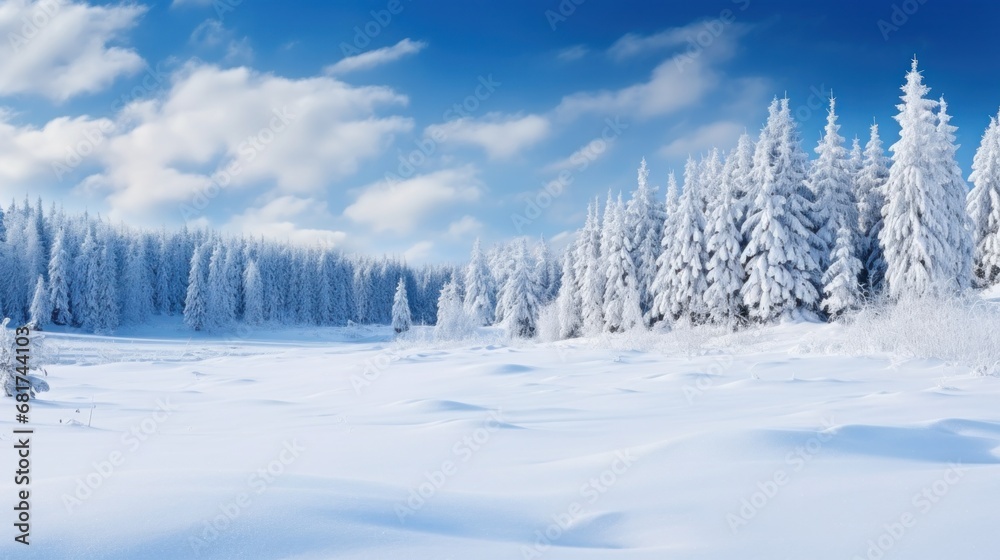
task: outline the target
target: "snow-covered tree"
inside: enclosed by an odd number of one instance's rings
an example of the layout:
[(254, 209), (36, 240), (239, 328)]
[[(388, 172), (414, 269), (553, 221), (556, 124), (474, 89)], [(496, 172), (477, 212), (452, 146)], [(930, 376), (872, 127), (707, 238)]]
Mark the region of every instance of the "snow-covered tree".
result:
[(243, 318), (244, 322), (249, 325), (259, 325), (263, 323), (264, 316), (263, 285), (258, 265), (255, 260), (250, 260), (247, 264), (243, 276), (243, 289), (245, 300)]
[(578, 280), (574, 258), (576, 252), (575, 247), (571, 247), (563, 254), (562, 277), (560, 288), (556, 301), (556, 307), (559, 330), (558, 336), (563, 339), (581, 336), (583, 327), (581, 293), (580, 285)]
[(398, 282), (394, 296), (392, 310), (392, 327), (396, 333), (402, 333), (411, 329), (412, 321), (406, 286), (404, 279), (400, 278)]
[(464, 338), (475, 332), (476, 325), (473, 319), (466, 311), (463, 304), (458, 284), (453, 278), (445, 284), (440, 293), (437, 306), (437, 322), (434, 329), (435, 337), (442, 340), (452, 340)]
[(535, 333), (540, 304), (538, 300), (539, 284), (530, 258), (526, 240), (522, 238), (516, 241), (513, 245), (511, 272), (501, 288), (499, 294), (496, 315), (504, 318), (502, 324), (511, 336), (530, 339)]
[(640, 298), (640, 291), (636, 268), (632, 259), (633, 254), (631, 236), (625, 229), (626, 219), (626, 211), (620, 193), (616, 203), (610, 200), (606, 210), (605, 229), (602, 233), (602, 249), (605, 266), (605, 284), (603, 313), (605, 322), (605, 330), (612, 332), (628, 331), (644, 324)]
[(123, 281), (123, 293), (122, 320), (129, 324), (140, 324), (146, 321), (153, 311), (153, 294), (144, 242), (139, 238), (133, 238), (128, 245), (125, 263)]
[(50, 320), (52, 316), (52, 310), (50, 306), (50, 300), (44, 277), (38, 274), (29, 311), (29, 319), (34, 328), (41, 330)]
[(661, 240), (661, 249), (656, 262), (657, 273), (650, 288), (650, 292), (653, 302), (647, 318), (647, 323), (652, 324), (668, 319), (672, 319), (671, 302), (675, 272), (672, 265), (672, 256), (671, 252), (674, 242), (675, 222), (677, 218), (679, 202), (678, 188), (675, 176), (672, 171), (668, 176), (667, 191)]
[(475, 321), (478, 326), (485, 326), (490, 324), (493, 320), (495, 304), (494, 292), (491, 282), (491, 277), (485, 256), (480, 247), (480, 241), (477, 237), (474, 243), (470, 260), (465, 272), (465, 299), (464, 303), (467, 314)]
[[(724, 173), (719, 195), (710, 211), (706, 226), (707, 250), (709, 257), (706, 269), (706, 276), (708, 287), (705, 293), (705, 303), (712, 321), (720, 324), (733, 325), (739, 316), (742, 300), (740, 293), (744, 280), (744, 272), (741, 261), (741, 242), (742, 236), (739, 230), (739, 222), (741, 211), (734, 196), (733, 175)], [(726, 168), (730, 167), (729, 161), (735, 160), (735, 155), (729, 155)]]
[(747, 275), (741, 294), (750, 316), (760, 321), (769, 321), (815, 308), (819, 299), (814, 282), (818, 267), (815, 257), (816, 242), (809, 213), (813, 205), (810, 192), (804, 183), (806, 172), (806, 156), (801, 148), (796, 124), (792, 118), (787, 99), (775, 99), (769, 108), (769, 117), (756, 145), (752, 177), (755, 196), (742, 232), (748, 241), (741, 257)]
[(603, 296), (606, 279), (600, 258), (599, 202), (596, 200), (588, 206), (586, 222), (580, 234), (576, 248), (575, 269), (576, 277), (580, 287), (581, 312), (583, 323), (583, 333), (591, 335), (599, 333), (603, 328)]
[(52, 311), (51, 320), (55, 325), (69, 325), (72, 321), (69, 296), (69, 287), (71, 271), (71, 260), (66, 246), (67, 242), (64, 228), (60, 227), (56, 234), (51, 253), (48, 270), (49, 280), (49, 307)]
[(863, 265), (863, 269), (861, 277), (862, 285), (868, 292), (875, 293), (881, 290), (886, 266), (882, 250), (879, 244), (879, 236), (883, 225), (882, 210), (886, 203), (884, 189), (889, 173), (889, 159), (885, 156), (877, 124), (873, 124), (870, 129), (870, 138), (865, 147), (862, 167), (856, 178), (859, 219), (858, 224), (859, 230), (858, 249), (857, 254)]
[(209, 255), (211, 248), (210, 243), (204, 243), (197, 248), (192, 256), (189, 272), (188, 286), (184, 309), (184, 322), (190, 328), (197, 331), (203, 330), (210, 326), (207, 310), (208, 292), (208, 279)]
[(824, 297), (821, 304), (824, 311), (832, 317), (837, 317), (848, 311), (861, 307), (861, 287), (858, 280), (862, 269), (862, 262), (855, 256), (854, 235), (850, 228), (845, 225), (838, 233), (831, 259), (831, 264), (823, 276), (824, 288)]
[(656, 200), (656, 188), (651, 188), (648, 183), (648, 170), (645, 159), (642, 159), (638, 172), (638, 184), (627, 204), (625, 231), (631, 236), (631, 242), (640, 296), (640, 304), (642, 312), (647, 319), (653, 303), (651, 288), (656, 275), (656, 261), (662, 248), (663, 223), (666, 216), (663, 204)]
[(974, 275), (977, 286), (989, 287), (1000, 281), (1000, 127), (996, 118), (991, 118), (974, 158), (972, 167), (973, 171), (968, 179), (975, 185), (967, 198), (967, 210), (970, 217), (971, 231), (975, 248), (974, 263)]
[(707, 309), (705, 305), (705, 293), (708, 287), (706, 275), (708, 260), (707, 244), (705, 238), (705, 220), (701, 203), (704, 198), (701, 190), (702, 186), (698, 166), (690, 157), (685, 168), (684, 189), (680, 199), (673, 226), (673, 238), (667, 250), (669, 254), (669, 265), (672, 271), (663, 299), (657, 307), (657, 312), (675, 318), (684, 318), (693, 322), (699, 322), (707, 317)]
[(951, 250), (952, 261), (951, 265), (952, 289), (963, 290), (971, 286), (973, 269), (974, 247), (970, 231), (971, 223), (966, 207), (966, 200), (969, 193), (969, 189), (956, 159), (958, 146), (955, 142), (956, 127), (950, 124), (951, 117), (947, 110), (948, 106), (943, 96), (939, 101), (935, 156), (937, 164), (937, 173), (942, 179), (943, 199), (946, 210), (947, 236), (947, 245)]
[(945, 130), (938, 128), (939, 118), (934, 112), (939, 103), (926, 97), (928, 92), (914, 59), (906, 80), (896, 118), (900, 125), (900, 139), (891, 147), (892, 163), (885, 188), (887, 203), (883, 209), (884, 226), (878, 237), (886, 260), (886, 282), (888, 293), (892, 298), (916, 297), (952, 291), (958, 287), (957, 253), (961, 248), (950, 244), (957, 238), (954, 229), (960, 227), (951, 207), (952, 190), (958, 190), (948, 168)]
[[(820, 244), (817, 259), (820, 269), (825, 271), (829, 266), (833, 249), (841, 230), (845, 230), (847, 235), (853, 235), (858, 221), (857, 203), (855, 199), (853, 174), (847, 150), (843, 147), (844, 139), (840, 136), (837, 121), (835, 98), (831, 97), (824, 134), (815, 150), (819, 157), (812, 167), (808, 183), (816, 202), (813, 214), (813, 221)], [(852, 251), (854, 246), (853, 238), (848, 240)]]
[[(741, 232), (750, 205), (752, 205), (754, 196), (752, 178), (754, 151), (754, 143), (750, 135), (745, 132), (739, 138), (735, 151), (727, 158), (723, 171), (724, 179), (731, 183), (731, 193), (737, 212), (737, 229)], [(741, 233), (741, 251), (745, 246), (746, 242)]]

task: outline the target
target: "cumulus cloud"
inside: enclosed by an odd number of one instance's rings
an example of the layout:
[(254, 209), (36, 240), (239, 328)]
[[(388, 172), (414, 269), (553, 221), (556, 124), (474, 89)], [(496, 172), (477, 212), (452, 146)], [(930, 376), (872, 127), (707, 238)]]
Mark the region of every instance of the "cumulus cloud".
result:
[(132, 48), (110, 45), (136, 24), (147, 8), (135, 4), (93, 5), (62, 0), (6, 1), (0, 7), (0, 36), (7, 38), (0, 42), (0, 95), (25, 94), (39, 94), (60, 102), (80, 94), (97, 92), (106, 88), (119, 76), (135, 73), (143, 66), (143, 60)]
[(548, 119), (538, 115), (502, 115), (498, 113), (490, 113), (481, 118), (464, 117), (441, 124), (429, 126), (425, 131), (425, 135), (444, 143), (469, 144), (483, 148), (491, 159), (498, 160), (510, 158), (523, 150), (536, 144), (549, 135), (551, 127)]
[(94, 119), (84, 116), (74, 118), (60, 117), (52, 120), (40, 128), (34, 126), (14, 124), (12, 114), (0, 111), (0, 152), (3, 156), (0, 160), (0, 180), (6, 187), (27, 187), (47, 182), (59, 182), (72, 175), (74, 169), (84, 164), (92, 163), (106, 145), (108, 136), (115, 130), (115, 124), (107, 119)]
[(89, 179), (90, 185), (108, 190), (113, 215), (140, 216), (169, 204), (175, 209), (220, 184), (225, 189), (236, 189), (259, 183), (276, 187), (278, 192), (289, 194), (313, 193), (335, 180), (354, 174), (361, 162), (384, 151), (394, 134), (412, 130), (412, 120), (398, 116), (379, 116), (381, 108), (406, 105), (407, 98), (386, 87), (354, 87), (327, 77), (295, 79), (259, 73), (244, 67), (224, 69), (211, 65), (190, 65), (174, 74), (169, 91), (160, 98), (136, 101), (124, 110), (133, 126), (112, 138), (102, 157), (105, 170)]
[(467, 166), (460, 168), (441, 170), (394, 183), (381, 181), (363, 188), (354, 203), (345, 209), (344, 215), (356, 223), (367, 226), (376, 232), (392, 232), (403, 234), (411, 232), (430, 215), (448, 206), (476, 201), (483, 191), (474, 168)]
[(427, 43), (406, 38), (392, 46), (380, 48), (353, 56), (347, 57), (324, 69), (325, 73), (329, 75), (338, 76), (360, 70), (368, 69), (393, 62), (406, 56), (418, 53), (426, 47)]
[(229, 232), (254, 236), (261, 236), (282, 241), (288, 241), (302, 245), (319, 245), (333, 247), (340, 247), (348, 237), (344, 231), (302, 228), (298, 225), (303, 221), (330, 220), (325, 203), (314, 198), (285, 195), (276, 198), (259, 207), (251, 208), (240, 214), (233, 217), (224, 228)]

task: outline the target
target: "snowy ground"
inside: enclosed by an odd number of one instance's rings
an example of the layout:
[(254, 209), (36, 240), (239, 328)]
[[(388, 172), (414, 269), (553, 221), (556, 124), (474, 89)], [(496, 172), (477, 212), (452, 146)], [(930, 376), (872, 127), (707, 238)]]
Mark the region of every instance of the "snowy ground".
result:
[[(34, 403), (32, 546), (13, 544), (10, 508), (0, 557), (67, 559), (226, 558), (615, 559), (985, 559), (998, 557), (995, 514), (1000, 492), (1000, 378), (971, 375), (964, 366), (886, 356), (852, 357), (806, 352), (843, 336), (843, 326), (787, 325), (724, 338), (693, 333), (664, 335), (646, 352), (600, 349), (580, 341), (546, 344), (392, 342), (386, 330), (290, 330), (231, 339), (188, 339), (182, 328), (159, 325), (130, 339), (51, 334), (57, 353), (47, 379), (53, 389)], [(12, 411), (0, 414), (0, 437), (10, 450)], [(15, 490), (4, 473), (0, 496), (12, 504)], [(13, 470), (13, 453), (7, 450), (4, 470)]]

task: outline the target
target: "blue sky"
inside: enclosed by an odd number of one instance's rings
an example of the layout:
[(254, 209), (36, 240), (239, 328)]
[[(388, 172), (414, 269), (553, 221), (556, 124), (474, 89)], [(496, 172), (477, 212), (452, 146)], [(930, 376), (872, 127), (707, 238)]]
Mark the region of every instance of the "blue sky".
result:
[(301, 2), (268, 3), (233, 0), (185, 0), (128, 4), (51, 0), (0, 3), (0, 106), (0, 188), (5, 199), (31, 194), (137, 225), (174, 227), (187, 223), (305, 243), (333, 243), (349, 251), (402, 255), (414, 263), (464, 260), (474, 236), (488, 243), (520, 235), (545, 236), (559, 245), (581, 224), (588, 198), (634, 187), (637, 164), (645, 156), (655, 185), (665, 185), (667, 173), (714, 145), (728, 151), (744, 128), (756, 136), (772, 96), (789, 95), (807, 148), (812, 151), (825, 120), (825, 96), (835, 93), (844, 136), (865, 138), (874, 117), (889, 145), (899, 134), (892, 117), (909, 59), (916, 54), (933, 95), (945, 95), (959, 130), (960, 162), (966, 174), (983, 129), (1000, 104), (1000, 59), (992, 47), (1000, 8), (991, 2), (710, 0), (702, 2), (580, 0)]

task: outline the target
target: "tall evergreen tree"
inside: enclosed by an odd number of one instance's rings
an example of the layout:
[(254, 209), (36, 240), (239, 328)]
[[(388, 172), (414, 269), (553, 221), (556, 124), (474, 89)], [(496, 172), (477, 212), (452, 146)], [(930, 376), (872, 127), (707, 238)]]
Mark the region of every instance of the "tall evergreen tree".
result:
[(410, 330), (412, 324), (412, 320), (405, 282), (403, 278), (400, 278), (395, 291), (392, 308), (392, 327), (396, 333), (402, 333)]
[(863, 166), (857, 177), (858, 208), (859, 216), (859, 237), (857, 254), (863, 265), (861, 279), (862, 285), (870, 294), (881, 291), (886, 268), (885, 260), (879, 241), (879, 235), (883, 226), (882, 210), (886, 203), (884, 187), (889, 174), (888, 158), (884, 154), (882, 142), (879, 135), (877, 124), (872, 124), (870, 131), (870, 138), (865, 148)]
[(38, 274), (30, 306), (29, 321), (35, 328), (41, 330), (44, 326), (48, 324), (52, 316), (52, 309), (50, 305), (50, 300), (44, 277)]
[(628, 331), (644, 324), (640, 298), (640, 290), (636, 267), (633, 261), (633, 252), (631, 237), (625, 228), (626, 220), (626, 211), (620, 193), (616, 202), (609, 202), (606, 212), (606, 229), (602, 233), (602, 246), (604, 251), (605, 271), (605, 284), (603, 313), (605, 321), (605, 330), (612, 332)]
[(583, 326), (581, 292), (575, 260), (576, 248), (571, 246), (563, 255), (562, 274), (562, 279), (559, 292), (556, 300), (558, 321), (560, 328), (559, 336), (564, 339), (577, 337), (581, 335)]
[[(739, 204), (734, 195), (735, 187), (731, 173), (723, 173), (719, 195), (712, 208), (706, 226), (707, 250), (709, 258), (706, 268), (706, 278), (708, 285), (705, 295), (705, 303), (712, 321), (721, 324), (734, 325), (740, 314), (742, 299), (740, 293), (744, 280), (744, 272), (740, 258), (742, 236), (739, 230), (740, 210)], [(727, 165), (736, 158), (734, 153), (727, 160)]]
[(189, 279), (187, 283), (187, 295), (184, 308), (184, 321), (187, 326), (197, 331), (205, 330), (211, 326), (208, 314), (208, 301), (209, 297), (208, 286), (209, 259), (212, 248), (209, 243), (203, 243), (193, 253), (189, 271)]
[[(853, 175), (847, 150), (843, 147), (844, 139), (840, 136), (837, 121), (835, 98), (831, 97), (824, 135), (815, 150), (819, 157), (810, 170), (809, 186), (816, 201), (813, 218), (820, 244), (820, 251), (817, 259), (820, 269), (825, 271), (829, 266), (833, 249), (842, 230), (849, 236), (853, 235), (858, 221), (857, 203), (855, 199)], [(853, 237), (849, 241), (850, 250), (854, 250)]]
[(975, 185), (967, 198), (967, 211), (970, 217), (972, 238), (975, 247), (974, 264), (974, 276), (976, 284), (981, 287), (993, 286), (1000, 281), (1000, 127), (996, 118), (992, 117), (973, 160), (972, 173), (968, 179)]
[(769, 109), (769, 117), (756, 145), (752, 179), (755, 198), (742, 231), (749, 241), (741, 256), (748, 277), (741, 291), (750, 316), (760, 321), (769, 321), (815, 308), (819, 299), (814, 282), (818, 267), (815, 257), (816, 242), (809, 213), (813, 205), (810, 194), (804, 183), (806, 172), (806, 156), (801, 148), (796, 124), (792, 118), (787, 99), (774, 99)]
[(656, 262), (662, 246), (663, 224), (665, 217), (665, 210), (662, 204), (656, 200), (656, 188), (651, 188), (648, 183), (648, 169), (644, 158), (638, 170), (638, 184), (627, 205), (625, 229), (626, 233), (631, 236), (631, 243), (640, 297), (641, 310), (647, 319), (653, 303), (653, 298), (651, 288), (656, 275)]
[(901, 127), (900, 138), (891, 148), (892, 163), (885, 188), (887, 203), (883, 209), (884, 226), (878, 237), (886, 260), (886, 282), (888, 293), (893, 299), (923, 296), (956, 289), (956, 248), (948, 246), (954, 237), (951, 223), (954, 218), (950, 207), (948, 191), (956, 187), (943, 166), (943, 132), (938, 130), (937, 102), (926, 97), (928, 92), (914, 59), (906, 80), (896, 118)]
[(69, 298), (69, 285), (71, 270), (70, 258), (66, 245), (66, 238), (65, 229), (61, 227), (57, 231), (51, 251), (51, 255), (48, 268), (49, 280), (49, 299), (48, 306), (52, 310), (51, 321), (57, 325), (69, 325), (72, 321)]
[(264, 313), (263, 290), (262, 281), (258, 265), (255, 260), (250, 260), (247, 264), (243, 276), (243, 289), (245, 296), (245, 301), (243, 319), (246, 324), (254, 326), (264, 323)]
[(465, 289), (464, 304), (466, 312), (479, 326), (486, 326), (492, 322), (495, 305), (494, 291), (491, 285), (491, 278), (485, 256), (482, 251), (478, 237), (474, 243), (470, 260), (465, 272)]
[(530, 261), (527, 243), (525, 239), (519, 239), (514, 243), (513, 260), (510, 274), (503, 285), (500, 291), (497, 304), (498, 310), (496, 314), (503, 317), (503, 325), (511, 336), (523, 338), (530, 338), (534, 336), (537, 328), (537, 319), (540, 306), (537, 296), (539, 292), (539, 284)]

